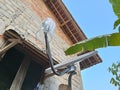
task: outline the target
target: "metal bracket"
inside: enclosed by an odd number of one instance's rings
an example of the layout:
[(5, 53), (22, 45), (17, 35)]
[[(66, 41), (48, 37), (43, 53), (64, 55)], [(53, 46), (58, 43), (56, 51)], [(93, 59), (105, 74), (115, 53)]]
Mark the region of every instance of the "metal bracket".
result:
[[(68, 60), (65, 62), (59, 63), (61, 64), (54, 65), (54, 68), (57, 70), (64, 67), (70, 66), (78, 62), (81, 62), (90, 57), (97, 54), (97, 51), (91, 51), (93, 52), (89, 52), (79, 56), (72, 59)], [(51, 68), (47, 68), (45, 71), (47, 77), (49, 74), (51, 75), (52, 71)]]

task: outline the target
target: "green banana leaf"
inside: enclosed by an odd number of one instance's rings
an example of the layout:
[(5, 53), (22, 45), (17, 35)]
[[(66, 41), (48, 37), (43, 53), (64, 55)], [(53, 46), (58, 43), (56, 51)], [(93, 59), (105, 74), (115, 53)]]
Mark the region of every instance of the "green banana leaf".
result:
[(113, 34), (109, 34), (95, 37), (96, 38), (89, 39), (79, 42), (75, 44), (70, 47), (65, 51), (66, 55), (69, 55), (74, 54), (80, 52), (89, 51), (94, 50), (98, 48), (103, 48), (109, 46), (120, 46), (120, 33), (111, 33)]
[(120, 18), (120, 0), (109, 0), (112, 5), (114, 13), (115, 13), (118, 18)]
[(113, 10), (115, 14), (118, 18), (115, 22), (114, 25), (114, 29), (116, 29), (116, 27), (120, 25), (120, 0), (109, 0), (112, 5)]

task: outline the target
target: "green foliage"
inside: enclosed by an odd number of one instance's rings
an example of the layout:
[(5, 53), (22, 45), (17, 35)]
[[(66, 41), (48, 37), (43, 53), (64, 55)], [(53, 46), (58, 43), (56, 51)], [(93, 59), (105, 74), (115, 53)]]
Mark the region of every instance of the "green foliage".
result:
[[(92, 39), (85, 40), (74, 45), (67, 49), (65, 52), (67, 55), (74, 54), (74, 53), (86, 51), (91, 50), (96, 50), (94, 49), (110, 46), (120, 46), (120, 33), (118, 33), (112, 33), (114, 34), (104, 35), (100, 37), (99, 36)], [(113, 9), (113, 10), (115, 14), (118, 18), (119, 19), (115, 21), (114, 25), (114, 29), (116, 29), (117, 26), (119, 31), (120, 32), (120, 25), (119, 27), (120, 23), (120, 0), (109, 0), (112, 5)]]
[(98, 48), (101, 48), (109, 46), (120, 46), (120, 33), (111, 33), (113, 34), (104, 35), (95, 37), (95, 38), (85, 40), (73, 45), (74, 46), (69, 47), (65, 52), (67, 55), (74, 54), (78, 52), (89, 51), (94, 50)]
[(114, 25), (114, 29), (116, 29), (116, 27), (120, 25), (120, 0), (109, 0), (112, 5), (113, 10), (115, 14), (118, 18), (119, 19), (115, 21)]
[(113, 63), (111, 67), (109, 67), (109, 72), (111, 72), (114, 77), (111, 78), (110, 83), (113, 84), (113, 85), (118, 87), (118, 90), (120, 90), (120, 62), (116, 63)]
[[(116, 29), (116, 28), (120, 23), (120, 19), (119, 19), (117, 20), (116, 20), (114, 24), (114, 28), (112, 29)], [(120, 26), (119, 27), (120, 29)]]

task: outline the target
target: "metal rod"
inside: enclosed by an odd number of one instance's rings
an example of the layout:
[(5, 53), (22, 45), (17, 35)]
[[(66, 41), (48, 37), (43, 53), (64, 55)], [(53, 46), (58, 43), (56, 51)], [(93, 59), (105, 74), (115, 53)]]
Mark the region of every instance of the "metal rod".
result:
[[(66, 60), (66, 62), (63, 62), (59, 64), (55, 65), (54, 64), (54, 69), (60, 69), (60, 68), (68, 66), (78, 62), (81, 62), (88, 58), (97, 54), (97, 51), (91, 51), (93, 52), (89, 52), (85, 54), (79, 56), (69, 60)], [(50, 72), (52, 71), (51, 68), (47, 68), (45, 71), (46, 74), (52, 73)]]
[(76, 74), (76, 72), (75, 71), (71, 71), (69, 75), (68, 82), (68, 87), (69, 85), (68, 89), (71, 90), (72, 90), (72, 76)]
[(55, 75), (60, 76), (62, 76), (63, 75), (69, 71), (70, 71), (71, 68), (70, 67), (63, 70), (64, 71), (59, 72), (55, 70), (53, 61), (51, 53), (48, 39), (47, 34), (47, 32), (44, 32), (46, 45), (46, 52), (48, 56), (51, 69)]

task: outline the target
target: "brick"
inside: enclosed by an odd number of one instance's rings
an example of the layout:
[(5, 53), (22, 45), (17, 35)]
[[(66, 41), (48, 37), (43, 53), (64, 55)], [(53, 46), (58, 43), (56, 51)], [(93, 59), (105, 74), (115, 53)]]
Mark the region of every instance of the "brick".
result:
[(7, 10), (8, 8), (2, 3), (0, 3), (0, 9)]
[(15, 11), (13, 8), (13, 6), (11, 6), (8, 4), (4, 4), (7, 8), (9, 10), (14, 13)]
[(13, 15), (9, 15), (11, 14), (2, 9), (0, 9), (0, 13), (5, 16), (9, 18), (13, 17), (11, 16)]

